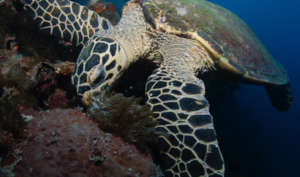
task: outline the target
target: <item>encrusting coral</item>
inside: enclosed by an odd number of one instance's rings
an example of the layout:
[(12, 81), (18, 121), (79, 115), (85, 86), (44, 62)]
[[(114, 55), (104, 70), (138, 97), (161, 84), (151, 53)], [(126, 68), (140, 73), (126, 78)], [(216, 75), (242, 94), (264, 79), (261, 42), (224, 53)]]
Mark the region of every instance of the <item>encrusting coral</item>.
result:
[(89, 177), (104, 176), (116, 177), (123, 176), (132, 177), (134, 176), (147, 177), (155, 175), (157, 172), (150, 156), (140, 153), (133, 145), (126, 143), (119, 138), (104, 132), (98, 128), (96, 123), (86, 117), (84, 113), (70, 109), (53, 109), (53, 110), (41, 112), (35, 112), (31, 114), (32, 119), (27, 124), (23, 142), (19, 143), (17, 147), (6, 159), (3, 163), (2, 170), (0, 167), (0, 177), (4, 172), (4, 176), (10, 173), (16, 176), (29, 177), (33, 177), (76, 176), (91, 176)]

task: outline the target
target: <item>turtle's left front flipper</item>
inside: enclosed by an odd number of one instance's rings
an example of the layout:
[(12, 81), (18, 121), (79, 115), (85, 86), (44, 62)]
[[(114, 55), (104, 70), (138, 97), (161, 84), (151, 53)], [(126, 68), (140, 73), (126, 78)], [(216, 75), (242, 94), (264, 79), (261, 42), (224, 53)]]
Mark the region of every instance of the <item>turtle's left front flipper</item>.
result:
[(100, 16), (95, 12), (88, 9), (87, 7), (79, 5), (80, 4), (67, 0), (20, 0), (24, 3), (26, 11), (28, 12), (39, 25), (41, 29), (52, 35), (73, 43), (76, 45), (85, 44), (88, 40), (96, 31), (103, 30), (108, 30), (113, 27), (110, 22), (106, 19)]
[(280, 85), (265, 85), (265, 88), (267, 92), (272, 104), (277, 110), (282, 111), (288, 111), (291, 105), (293, 100), (290, 83), (286, 83), (288, 84)]

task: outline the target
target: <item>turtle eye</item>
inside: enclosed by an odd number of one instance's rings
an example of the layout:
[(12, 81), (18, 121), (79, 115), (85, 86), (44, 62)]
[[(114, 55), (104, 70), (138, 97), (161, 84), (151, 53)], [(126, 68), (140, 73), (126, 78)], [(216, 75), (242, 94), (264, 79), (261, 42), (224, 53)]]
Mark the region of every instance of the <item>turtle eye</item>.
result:
[(95, 70), (91, 77), (91, 82), (92, 80), (91, 85), (94, 89), (95, 88), (102, 84), (105, 80), (106, 74), (105, 70), (103, 66), (98, 66)]

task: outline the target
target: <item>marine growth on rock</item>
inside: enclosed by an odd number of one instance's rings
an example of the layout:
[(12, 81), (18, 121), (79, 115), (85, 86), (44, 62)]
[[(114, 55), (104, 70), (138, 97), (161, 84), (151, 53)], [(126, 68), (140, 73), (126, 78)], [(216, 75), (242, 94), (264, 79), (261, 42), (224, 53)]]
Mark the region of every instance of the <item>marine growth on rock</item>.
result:
[(69, 176), (73, 177), (78, 176), (88, 176), (92, 177), (105, 176), (109, 177), (132, 176), (148, 177), (156, 174), (155, 169), (150, 156), (140, 153), (133, 145), (126, 143), (119, 138), (109, 133), (105, 133), (98, 128), (97, 124), (87, 118), (85, 114), (71, 109), (53, 109), (55, 110), (40, 112), (35, 112), (31, 114), (32, 119), (26, 127), (25, 138), (1, 165), (0, 174), (7, 175), (13, 175), (17, 177), (48, 177)]
[(92, 105), (88, 110), (89, 116), (93, 118), (98, 124), (100, 128), (115, 135), (123, 138), (127, 142), (135, 144), (140, 150), (144, 151), (149, 152), (149, 148), (151, 144), (157, 140), (158, 135), (154, 128), (156, 124), (152, 116), (152, 112), (150, 110), (148, 106), (140, 104), (142, 98), (130, 97), (126, 97), (122, 94), (118, 93), (115, 93), (111, 95), (104, 95), (97, 97), (93, 98)]

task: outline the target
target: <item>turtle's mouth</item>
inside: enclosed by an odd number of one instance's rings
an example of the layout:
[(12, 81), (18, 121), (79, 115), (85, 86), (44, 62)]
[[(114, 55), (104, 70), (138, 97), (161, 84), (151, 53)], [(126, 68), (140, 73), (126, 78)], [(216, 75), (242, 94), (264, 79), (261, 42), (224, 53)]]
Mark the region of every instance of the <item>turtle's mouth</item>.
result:
[(97, 66), (97, 67), (91, 77), (92, 79), (90, 80), (93, 80), (91, 84), (92, 88), (95, 88), (102, 84), (105, 81), (106, 73), (103, 66)]
[(141, 59), (136, 62), (131, 64), (130, 66), (122, 75), (113, 85), (112, 90), (119, 93), (122, 93), (126, 96), (145, 97), (145, 86), (147, 79), (152, 73), (155, 68), (157, 68), (156, 64), (155, 64), (149, 60), (143, 59)]

